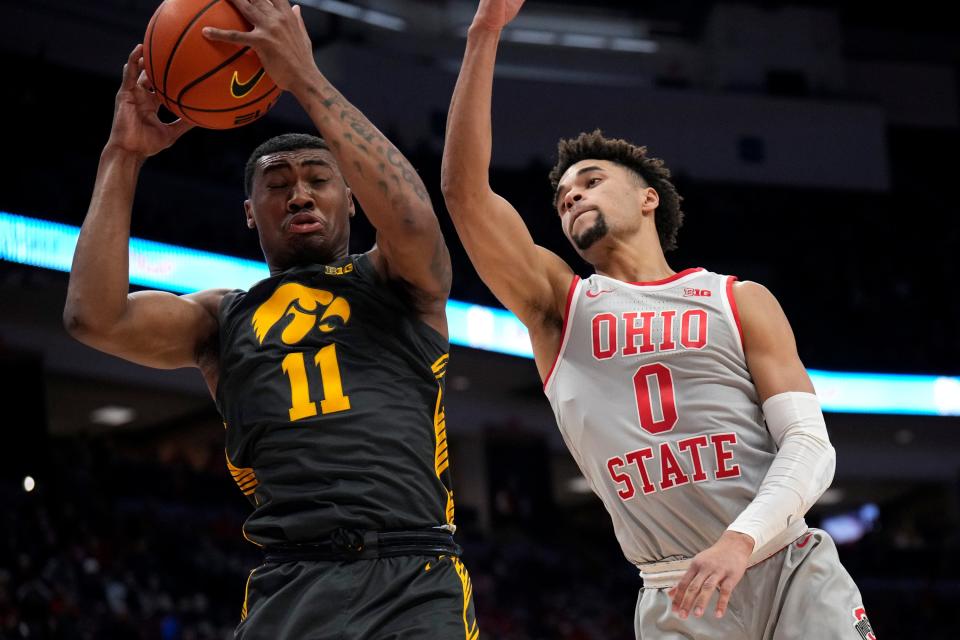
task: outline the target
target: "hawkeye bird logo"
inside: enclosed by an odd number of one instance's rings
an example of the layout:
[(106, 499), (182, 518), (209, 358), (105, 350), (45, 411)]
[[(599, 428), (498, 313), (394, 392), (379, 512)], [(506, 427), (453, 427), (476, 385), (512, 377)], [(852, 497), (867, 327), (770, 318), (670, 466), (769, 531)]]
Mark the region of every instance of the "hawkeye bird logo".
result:
[(268, 300), (259, 306), (252, 318), (252, 324), (258, 340), (262, 345), (269, 331), (286, 317), (292, 318), (280, 334), (283, 344), (292, 345), (299, 343), (315, 327), (326, 334), (348, 323), (351, 312), (348, 302), (343, 298), (324, 290), (314, 289), (295, 283), (286, 283), (279, 287)]
[(264, 76), (265, 72), (262, 67), (248, 80), (242, 83), (239, 79), (239, 71), (234, 71), (231, 81), (230, 86), (231, 95), (235, 98), (240, 99), (248, 95), (255, 87)]

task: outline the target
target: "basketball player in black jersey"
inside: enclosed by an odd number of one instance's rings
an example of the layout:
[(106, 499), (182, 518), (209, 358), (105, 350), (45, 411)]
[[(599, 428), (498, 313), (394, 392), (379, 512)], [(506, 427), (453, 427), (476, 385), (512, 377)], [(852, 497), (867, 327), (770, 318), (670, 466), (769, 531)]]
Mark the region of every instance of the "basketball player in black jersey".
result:
[[(190, 125), (161, 123), (156, 114), (159, 103), (143, 73), (140, 45), (130, 53), (116, 101), (112, 131), (102, 154), (91, 204), (77, 244), (64, 315), (69, 332), (87, 345), (140, 364), (158, 368), (199, 367), (225, 421), (228, 469), (254, 506), (243, 535), (264, 549), (265, 562), (250, 573), (237, 638), (477, 638), (471, 586), (452, 536), (454, 512), (448, 465), (443, 397), (448, 346), (445, 308), (452, 275), (448, 253), (424, 185), (403, 155), (327, 81), (316, 66), (299, 10), (286, 0), (231, 0), (254, 26), (251, 32), (205, 30), (206, 37), (254, 47), (272, 80), (296, 97), (324, 137), (297, 134), (271, 139), (254, 151), (245, 172), (247, 226), (257, 230), (271, 276), (246, 291), (209, 290), (182, 296), (156, 291), (128, 292), (128, 242), (132, 205), (139, 171), (146, 159), (174, 143)], [(376, 246), (362, 255), (347, 254), (354, 194), (378, 232)]]

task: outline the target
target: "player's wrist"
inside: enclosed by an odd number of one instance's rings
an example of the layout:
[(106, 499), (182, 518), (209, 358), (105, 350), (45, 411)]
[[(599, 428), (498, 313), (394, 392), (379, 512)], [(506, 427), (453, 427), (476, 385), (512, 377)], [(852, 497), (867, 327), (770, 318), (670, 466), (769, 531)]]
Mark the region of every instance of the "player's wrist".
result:
[(474, 19), (468, 29), (468, 38), (472, 38), (488, 36), (499, 38), (503, 30), (503, 26), (496, 26), (488, 24), (481, 20), (474, 18)]
[(747, 557), (753, 553), (756, 542), (753, 537), (745, 533), (727, 529), (721, 536), (719, 541), (735, 552)]
[(330, 84), (320, 70), (316, 63), (299, 68), (297, 72), (282, 89), (292, 94), (309, 113), (307, 103), (312, 97), (321, 95), (323, 86)]
[(117, 141), (110, 139), (104, 147), (101, 153), (101, 164), (117, 164), (137, 170), (143, 165), (150, 155), (130, 148)]

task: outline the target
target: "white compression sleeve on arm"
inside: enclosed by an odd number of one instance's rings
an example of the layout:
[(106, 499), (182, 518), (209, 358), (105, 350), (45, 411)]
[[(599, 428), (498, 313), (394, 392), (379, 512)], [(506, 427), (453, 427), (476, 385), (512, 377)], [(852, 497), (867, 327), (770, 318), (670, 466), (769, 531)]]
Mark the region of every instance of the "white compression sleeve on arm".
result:
[(745, 508), (728, 529), (750, 535), (755, 541), (756, 550), (786, 529), (790, 522), (806, 513), (832, 482), (835, 468), (835, 452), (830, 442), (818, 400), (814, 394), (801, 392), (784, 392), (768, 398), (762, 406), (768, 428), (778, 447), (778, 451), (752, 502)]

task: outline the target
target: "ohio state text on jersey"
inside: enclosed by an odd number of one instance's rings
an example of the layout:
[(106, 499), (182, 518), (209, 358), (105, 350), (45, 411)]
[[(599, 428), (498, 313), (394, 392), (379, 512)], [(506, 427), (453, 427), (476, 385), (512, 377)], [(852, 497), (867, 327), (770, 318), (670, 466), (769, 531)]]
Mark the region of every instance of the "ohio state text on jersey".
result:
[[(777, 449), (764, 424), (756, 390), (746, 364), (733, 290), (735, 279), (697, 268), (684, 271), (657, 282), (629, 283), (596, 274), (584, 280), (575, 277), (569, 292), (560, 352), (544, 386), (564, 439), (586, 478), (609, 512), (626, 559), (638, 565), (692, 557), (712, 544), (755, 496)], [(779, 537), (754, 553), (756, 560), (771, 554), (806, 530), (804, 519), (798, 519)]]

